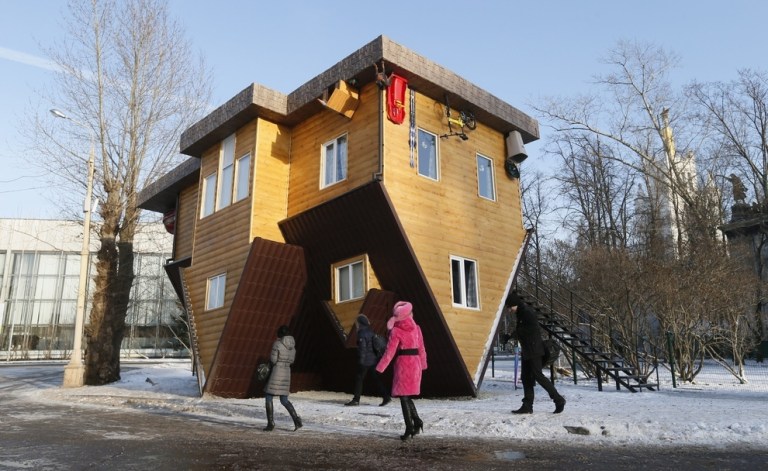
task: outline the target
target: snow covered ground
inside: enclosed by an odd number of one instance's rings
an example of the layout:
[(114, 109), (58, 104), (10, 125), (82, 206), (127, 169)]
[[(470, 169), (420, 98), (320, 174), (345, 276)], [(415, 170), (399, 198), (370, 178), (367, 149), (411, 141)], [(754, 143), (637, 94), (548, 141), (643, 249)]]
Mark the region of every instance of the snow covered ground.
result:
[[(424, 433), (431, 436), (499, 438), (567, 442), (573, 445), (639, 446), (694, 445), (716, 448), (768, 448), (768, 385), (758, 388), (740, 385), (715, 371), (700, 374), (696, 385), (662, 385), (660, 391), (633, 393), (606, 383), (601, 393), (595, 383), (582, 380), (575, 386), (570, 379), (558, 380), (555, 385), (568, 402), (563, 414), (552, 414), (554, 407), (542, 389), (537, 386), (534, 414), (518, 416), (509, 413), (521, 405), (522, 387), (515, 389), (512, 361), (496, 361), (495, 378), (488, 373), (477, 398), (442, 399), (419, 399), (415, 401), (424, 424)], [(143, 365), (137, 369), (124, 368), (121, 381), (107, 386), (71, 389), (53, 388), (31, 390), (25, 393), (31, 400), (58, 401), (90, 407), (112, 407), (171, 411), (224, 422), (262, 426), (266, 423), (262, 398), (239, 400), (197, 396), (197, 387), (188, 362), (170, 361), (165, 363)], [(351, 395), (331, 392), (310, 391), (291, 394), (291, 399), (307, 430), (359, 434), (369, 431), (402, 433), (403, 425), (399, 402), (396, 398), (387, 406), (379, 408), (380, 398), (363, 396), (359, 407), (344, 407)], [(277, 428), (292, 429), (289, 416), (276, 400), (275, 415)], [(750, 367), (760, 369), (754, 377), (768, 378), (768, 365), (754, 364)]]

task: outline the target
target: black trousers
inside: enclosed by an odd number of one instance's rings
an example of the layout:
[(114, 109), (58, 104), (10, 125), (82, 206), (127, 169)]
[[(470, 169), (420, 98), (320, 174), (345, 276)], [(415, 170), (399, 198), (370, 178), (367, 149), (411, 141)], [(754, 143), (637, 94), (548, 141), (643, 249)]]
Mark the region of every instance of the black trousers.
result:
[(534, 400), (534, 389), (536, 382), (548, 392), (550, 399), (555, 399), (561, 397), (553, 384), (542, 371), (542, 356), (537, 356), (531, 359), (523, 359), (521, 369), (521, 377), (523, 385), (524, 394), (523, 403), (525, 404), (532, 405)]
[(363, 384), (365, 378), (369, 370), (372, 370), (374, 380), (382, 398), (386, 398), (389, 397), (389, 393), (382, 382), (379, 374), (375, 369), (375, 365), (366, 366), (358, 364), (355, 380), (354, 389), (354, 400), (359, 400), (362, 394)]

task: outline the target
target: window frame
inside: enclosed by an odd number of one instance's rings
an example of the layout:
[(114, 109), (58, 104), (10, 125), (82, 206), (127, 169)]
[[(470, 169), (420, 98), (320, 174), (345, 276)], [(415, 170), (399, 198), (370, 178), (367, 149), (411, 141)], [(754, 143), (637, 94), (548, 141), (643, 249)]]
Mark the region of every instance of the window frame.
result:
[[(234, 184), (233, 193), (233, 203), (238, 202), (248, 197), (250, 193), (250, 177), (251, 157), (251, 153), (247, 152), (235, 160)], [(247, 159), (247, 165), (243, 165), (244, 159)], [(241, 181), (243, 177), (245, 180)], [(243, 190), (243, 185), (244, 187), (244, 193)]]
[[(324, 189), (346, 180), (348, 176), (349, 150), (349, 133), (346, 132), (322, 144), (320, 150), (321, 157), (320, 168), (320, 189)], [(333, 145), (333, 165), (334, 171), (337, 170), (339, 157), (339, 142), (343, 139), (344, 143), (343, 167), (341, 170), (343, 176), (334, 175), (332, 181), (328, 181), (328, 148)]]
[[(455, 307), (474, 310), (480, 310), (480, 306), (479, 269), (477, 260), (455, 255), (450, 255), (451, 296), (452, 305)], [(474, 305), (470, 305), (471, 298), (468, 294), (468, 283), (466, 271), (466, 263), (471, 263), (474, 282)], [(459, 279), (456, 281), (456, 272), (454, 268), (456, 262), (459, 267)], [(460, 293), (461, 299), (457, 300), (456, 287), (460, 288)]]
[(211, 311), (223, 307), (226, 290), (226, 272), (222, 272), (207, 278), (206, 288), (205, 311)]
[[(357, 301), (363, 299), (368, 290), (369, 281), (368, 272), (368, 261), (366, 256), (360, 256), (338, 262), (332, 265), (333, 301), (338, 304)], [(349, 284), (347, 291), (349, 294), (347, 298), (342, 299), (342, 285), (341, 287), (342, 278), (341, 271), (345, 269), (349, 269), (349, 273), (346, 277)], [(360, 287), (355, 286), (355, 272), (353, 266), (360, 265)], [(355, 292), (355, 288), (359, 288), (359, 291)]]
[[(204, 218), (213, 214), (216, 212), (216, 191), (218, 179), (217, 172), (214, 171), (202, 179), (202, 198), (200, 212), (200, 219)], [(214, 180), (211, 182), (211, 177)]]
[(234, 197), (235, 149), (236, 151), (236, 134), (232, 134), (223, 139), (220, 146), (218, 172), (222, 176), (218, 180), (217, 190), (216, 207), (215, 212), (227, 207), (232, 204)]
[[(478, 196), (491, 201), (496, 201), (496, 190), (495, 186), (496, 180), (494, 163), (493, 159), (478, 152), (476, 155), (478, 191)], [(484, 195), (482, 191), (481, 176), (481, 171), (480, 162), (482, 159), (488, 162), (488, 169), (490, 173), (490, 188), (491, 196)]]
[[(417, 172), (419, 176), (435, 181), (440, 181), (440, 163), (439, 140), (438, 135), (423, 128), (417, 128)], [(421, 152), (422, 146), (422, 133), (431, 137), (434, 144), (434, 176), (428, 174), (422, 173), (422, 156)], [(432, 171), (432, 168), (427, 169)]]

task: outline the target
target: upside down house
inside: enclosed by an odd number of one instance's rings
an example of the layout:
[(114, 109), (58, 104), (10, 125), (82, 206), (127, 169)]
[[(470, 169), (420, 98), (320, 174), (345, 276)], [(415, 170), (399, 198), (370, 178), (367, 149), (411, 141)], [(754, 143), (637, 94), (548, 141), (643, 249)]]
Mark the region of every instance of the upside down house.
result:
[(366, 313), (376, 331), (383, 334), (393, 304), (401, 299), (413, 302), (415, 319), (422, 329), (430, 363), (421, 383), (423, 396), (475, 396), (482, 382), (506, 297), (520, 261), (527, 234), (522, 221), (519, 165), (526, 157), (524, 144), (539, 138), (537, 121), (452, 72), (381, 35), (287, 95), (253, 83), (182, 134), (180, 148), (190, 158), (146, 187), (140, 196), (140, 207), (163, 214), (167, 229), (174, 233), (173, 256), (165, 267), (188, 314), (192, 333), (192, 353), (201, 393), (242, 399), (263, 394), (253, 375), (258, 364), (268, 359), (278, 326), (288, 324), (297, 341), (298, 354), (293, 369), (292, 390), (351, 391), (356, 363), (355, 317)]

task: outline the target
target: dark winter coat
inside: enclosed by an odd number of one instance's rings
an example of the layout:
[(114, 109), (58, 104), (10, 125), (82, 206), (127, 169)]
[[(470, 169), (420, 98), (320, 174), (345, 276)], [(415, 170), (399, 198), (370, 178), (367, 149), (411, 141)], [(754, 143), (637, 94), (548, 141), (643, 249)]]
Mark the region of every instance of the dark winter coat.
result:
[(274, 342), (271, 354), (272, 371), (264, 390), (265, 393), (275, 395), (288, 395), (290, 392), (291, 370), (291, 365), (294, 361), (296, 355), (295, 340), (291, 335), (287, 335)]
[(545, 354), (545, 350), (536, 312), (526, 304), (521, 302), (517, 307), (516, 316), (516, 328), (513, 334), (518, 338), (521, 348), (521, 355), (523, 360), (530, 359), (536, 356), (541, 357)]
[(369, 325), (359, 325), (357, 332), (357, 339), (358, 361), (359, 365), (366, 366), (372, 366), (376, 364), (378, 360), (377, 356), (373, 348), (373, 338), (375, 334)]
[[(411, 316), (395, 323), (393, 328), (390, 332), (386, 350), (376, 367), (377, 372), (382, 373), (394, 358), (394, 370), (391, 395), (396, 397), (405, 396), (415, 396), (420, 394), (420, 384), (423, 370), (427, 369), (427, 358), (421, 330)], [(417, 355), (398, 355), (398, 350), (417, 349)]]

